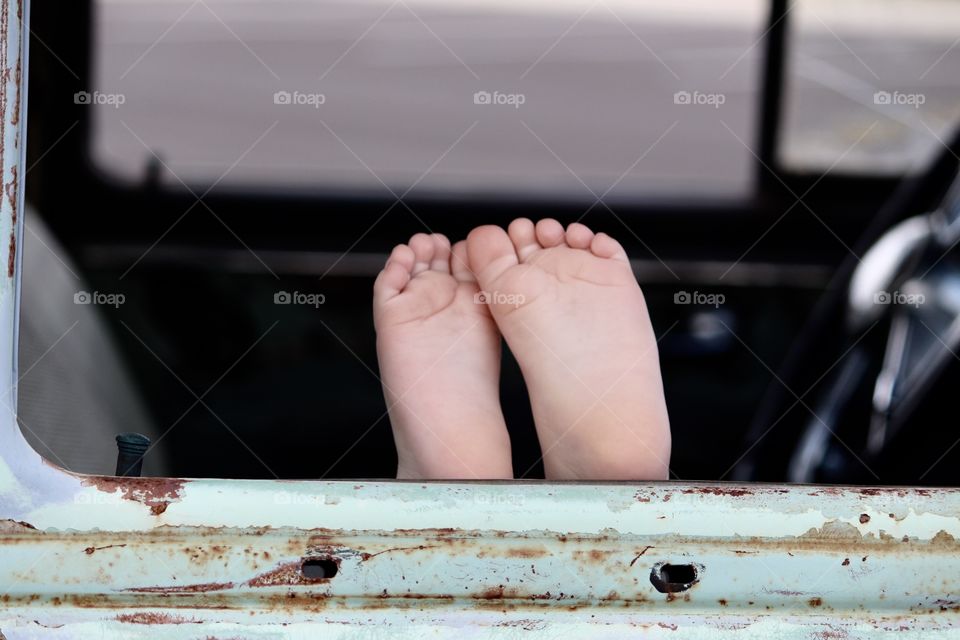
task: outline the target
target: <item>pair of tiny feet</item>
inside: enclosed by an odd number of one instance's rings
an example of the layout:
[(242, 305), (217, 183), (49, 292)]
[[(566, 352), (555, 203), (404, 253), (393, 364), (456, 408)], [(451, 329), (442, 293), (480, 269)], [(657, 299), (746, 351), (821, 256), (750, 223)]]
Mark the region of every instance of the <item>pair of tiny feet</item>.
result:
[(656, 342), (645, 302), (623, 247), (611, 237), (575, 222), (565, 229), (558, 221), (517, 219), (506, 229), (482, 225), (453, 246), (442, 234), (418, 234), (393, 250), (374, 286), (374, 316), (381, 376), (398, 453), (398, 479), (513, 479), (510, 442), (499, 398), (501, 336), (517, 359), (527, 385), (547, 480), (666, 480), (671, 443)]

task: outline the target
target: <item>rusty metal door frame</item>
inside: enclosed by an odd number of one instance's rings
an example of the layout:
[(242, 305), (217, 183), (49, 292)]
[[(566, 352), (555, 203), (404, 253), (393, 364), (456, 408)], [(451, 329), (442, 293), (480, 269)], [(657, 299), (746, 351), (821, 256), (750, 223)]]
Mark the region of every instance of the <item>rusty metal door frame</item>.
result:
[(960, 637), (960, 490), (944, 489), (850, 488), (757, 485), (477, 483), (258, 481), (118, 478), (73, 474), (46, 461), (26, 443), (16, 422), (17, 316), (22, 221), (28, 0), (1, 0), (0, 33), (3, 198), (0, 202), (0, 239), (9, 238), (7, 277), (0, 281), (0, 573), (0, 639), (39, 638), (545, 638), (569, 637), (770, 638)]

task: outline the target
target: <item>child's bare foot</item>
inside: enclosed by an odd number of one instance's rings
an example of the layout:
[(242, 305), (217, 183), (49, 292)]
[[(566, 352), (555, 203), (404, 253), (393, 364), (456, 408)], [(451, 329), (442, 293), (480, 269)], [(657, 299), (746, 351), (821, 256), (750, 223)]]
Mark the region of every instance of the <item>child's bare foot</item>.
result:
[(555, 220), (541, 220), (536, 226), (528, 219), (517, 219), (506, 232), (495, 226), (478, 227), (469, 234), (467, 248), (470, 265), (489, 301), (494, 318), (523, 371), (544, 456), (546, 476), (553, 479), (666, 479), (668, 475), (670, 435), (655, 340), (644, 299), (622, 246), (612, 238), (575, 223), (566, 230)]
[(511, 449), (499, 401), (500, 335), (486, 305), (477, 300), (478, 286), (468, 267), (464, 241), (452, 247), (443, 235), (416, 234), (407, 245), (396, 246), (374, 286), (374, 314), (380, 370), (399, 457), (398, 478), (469, 479), (512, 478)]

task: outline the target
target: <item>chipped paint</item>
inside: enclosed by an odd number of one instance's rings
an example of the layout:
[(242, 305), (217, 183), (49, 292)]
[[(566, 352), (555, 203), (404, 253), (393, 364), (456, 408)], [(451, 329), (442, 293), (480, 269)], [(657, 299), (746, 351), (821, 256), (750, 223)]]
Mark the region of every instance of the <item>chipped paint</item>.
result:
[(189, 619), (163, 612), (139, 612), (136, 613), (116, 615), (116, 620), (124, 623), (133, 624), (151, 625), (174, 624), (202, 624), (204, 621)]
[(123, 478), (104, 476), (79, 476), (82, 486), (94, 486), (100, 491), (111, 494), (118, 491), (122, 499), (138, 502), (148, 507), (151, 514), (157, 516), (165, 512), (170, 503), (180, 500), (182, 488), (187, 481), (180, 479), (158, 478)]

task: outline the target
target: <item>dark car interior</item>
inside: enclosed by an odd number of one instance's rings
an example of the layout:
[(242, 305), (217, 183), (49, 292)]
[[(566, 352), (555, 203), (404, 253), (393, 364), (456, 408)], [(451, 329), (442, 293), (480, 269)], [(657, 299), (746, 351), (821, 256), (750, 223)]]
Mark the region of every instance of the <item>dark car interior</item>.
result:
[[(283, 8), (262, 12), (221, 2), (183, 3), (189, 14), (148, 2), (36, 0), (30, 18), (27, 201), (21, 330), (19, 415), (25, 435), (42, 455), (76, 472), (112, 474), (118, 432), (139, 431), (154, 440), (143, 470), (150, 475), (238, 478), (395, 478), (397, 459), (378, 375), (371, 307), (372, 282), (392, 247), (427, 229), (460, 239), (477, 224), (507, 224), (517, 216), (581, 221), (622, 241), (646, 296), (657, 336), (673, 436), (672, 479), (955, 486), (960, 453), (951, 406), (960, 371), (960, 267), (954, 246), (960, 241), (960, 136), (960, 48), (925, 24), (950, 21), (918, 10), (912, 31), (841, 27), (847, 17), (804, 18), (822, 3), (743, 2), (743, 17), (667, 16), (681, 26), (645, 28), (643, 17), (542, 15), (499, 7), (424, 4), (387, 14), (339, 3), (285, 3), (316, 16), (284, 23)], [(518, 478), (543, 478), (540, 453), (521, 373), (505, 349), (501, 394)], [(282, 89), (292, 65), (308, 66), (327, 103), (295, 112), (305, 124), (291, 124), (267, 97), (257, 123), (240, 116), (253, 85), (266, 96)], [(469, 93), (506, 81), (508, 67), (528, 103), (514, 111), (470, 111)], [(726, 96), (722, 107), (687, 105), (675, 93), (703, 88)], [(323, 306), (273, 304), (277, 291), (323, 293)], [(122, 295), (122, 304), (86, 305), (67, 298), (82, 291)], [(886, 105), (882, 93), (924, 95), (923, 106)], [(124, 104), (89, 104), (96, 91), (125, 95)], [(713, 87), (697, 83), (697, 54), (706, 60)], [(222, 139), (228, 147), (217, 165), (202, 156)], [(462, 131), (467, 151), (445, 155)], [(607, 28), (630, 44), (626, 53), (616, 49)], [(441, 58), (458, 80), (431, 71)], [(524, 39), (525, 29), (543, 31), (535, 46)], [(721, 304), (686, 303), (695, 292)], [(322, 33), (343, 32), (326, 50)], [(297, 146), (313, 133), (324, 141)]]

